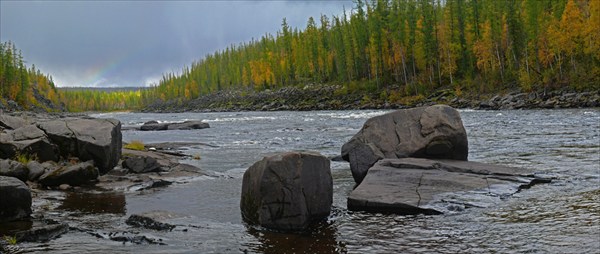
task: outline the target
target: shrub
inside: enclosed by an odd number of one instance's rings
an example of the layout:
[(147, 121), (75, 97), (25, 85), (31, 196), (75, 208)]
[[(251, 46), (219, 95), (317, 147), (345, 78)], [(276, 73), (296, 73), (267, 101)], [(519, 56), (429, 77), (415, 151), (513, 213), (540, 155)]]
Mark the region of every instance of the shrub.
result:
[(124, 148), (132, 150), (136, 150), (141, 151), (145, 150), (145, 146), (143, 142), (138, 140), (132, 140), (132, 141), (124, 146)]
[(24, 165), (25, 165), (29, 162), (37, 159), (37, 157), (36, 155), (32, 155), (25, 153), (17, 153), (15, 156), (15, 160), (19, 162)]

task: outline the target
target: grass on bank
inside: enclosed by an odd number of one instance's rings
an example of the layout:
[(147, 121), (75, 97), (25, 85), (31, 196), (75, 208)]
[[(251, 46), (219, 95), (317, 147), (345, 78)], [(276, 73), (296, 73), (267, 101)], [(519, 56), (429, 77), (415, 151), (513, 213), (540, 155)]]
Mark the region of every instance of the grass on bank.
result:
[(142, 151), (145, 150), (145, 146), (143, 142), (138, 140), (132, 140), (132, 141), (124, 146), (124, 148), (132, 150)]

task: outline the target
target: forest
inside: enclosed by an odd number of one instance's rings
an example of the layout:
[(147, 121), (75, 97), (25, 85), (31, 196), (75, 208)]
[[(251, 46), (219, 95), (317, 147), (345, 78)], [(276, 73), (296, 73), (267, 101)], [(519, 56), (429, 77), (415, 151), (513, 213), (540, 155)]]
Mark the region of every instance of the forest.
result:
[(525, 92), (553, 89), (596, 90), (600, 89), (600, 1), (580, 0), (508, 0), (504, 1), (486, 0), (379, 0), (368, 2), (357, 1), (356, 6), (339, 17), (320, 16), (319, 24), (311, 17), (303, 30), (290, 28), (284, 18), (281, 29), (275, 36), (268, 34), (257, 40), (230, 47), (205, 57), (182, 70), (180, 75), (167, 74), (154, 89), (148, 91), (143, 100), (159, 98), (161, 100), (190, 99), (225, 89), (252, 89), (256, 91), (316, 83), (334, 83), (342, 85), (342, 93), (352, 93), (364, 91), (375, 91), (390, 101), (406, 96), (418, 96), (443, 88), (453, 89), (457, 93), (491, 93), (509, 89), (519, 89)]
[(54, 111), (59, 110), (58, 106), (61, 102), (60, 94), (58, 93), (51, 76), (43, 73), (33, 65), (29, 68), (26, 66), (21, 53), (12, 42), (4, 42), (0, 44), (0, 106), (7, 105), (10, 100), (26, 110), (37, 108), (46, 111)]
[[(524, 92), (568, 89), (578, 91), (600, 89), (600, 1), (586, 0), (390, 0), (357, 1), (354, 7), (339, 16), (320, 16), (318, 21), (311, 17), (303, 29), (291, 28), (284, 18), (280, 29), (275, 35), (267, 34), (258, 39), (232, 46), (208, 55), (175, 73), (165, 73), (159, 83), (148, 89), (127, 92), (63, 91), (60, 96), (70, 111), (136, 109), (157, 101), (185, 101), (225, 90), (260, 91), (313, 84), (334, 84), (340, 86), (339, 94), (376, 93), (384, 101), (397, 101), (404, 97), (420, 97), (440, 89), (450, 89), (456, 94), (491, 94), (509, 90), (519, 90)], [(1, 91), (4, 98), (28, 98), (24, 88), (18, 89), (13, 87), (24, 79), (12, 77), (8, 88)]]

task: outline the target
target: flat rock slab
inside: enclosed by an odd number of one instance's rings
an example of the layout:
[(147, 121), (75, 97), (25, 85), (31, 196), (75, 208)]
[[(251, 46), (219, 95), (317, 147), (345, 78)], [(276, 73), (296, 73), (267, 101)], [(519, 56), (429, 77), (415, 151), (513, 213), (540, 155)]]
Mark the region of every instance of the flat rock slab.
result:
[(548, 178), (538, 177), (529, 170), (474, 162), (449, 160), (434, 160), (415, 158), (405, 158), (401, 159), (385, 159), (378, 162), (369, 170), (363, 182), (348, 196), (348, 209), (356, 211), (378, 212), (402, 214), (441, 214), (448, 211), (457, 210), (475, 206), (486, 206), (497, 200), (511, 195), (523, 189), (538, 183), (545, 183), (552, 180)]

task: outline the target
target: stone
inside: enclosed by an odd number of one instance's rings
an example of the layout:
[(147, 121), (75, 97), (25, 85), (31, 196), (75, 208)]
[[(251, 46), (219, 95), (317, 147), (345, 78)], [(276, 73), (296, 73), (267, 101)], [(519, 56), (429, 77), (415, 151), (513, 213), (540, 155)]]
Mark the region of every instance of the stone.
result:
[(29, 173), (28, 169), (21, 163), (16, 161), (10, 160), (6, 159), (8, 160), (0, 160), (0, 176), (5, 176), (14, 177), (24, 182), (27, 181)]
[(7, 129), (14, 130), (24, 126), (28, 124), (26, 120), (20, 117), (18, 117), (7, 115), (0, 115), (0, 127)]
[(17, 154), (30, 156), (34, 156), (33, 158), (42, 162), (47, 161), (58, 161), (59, 155), (58, 147), (50, 141), (47, 135), (35, 125), (27, 125), (10, 132), (8, 136), (0, 137), (0, 141), (5, 145), (0, 146), (1, 153), (7, 156), (16, 156)]
[(97, 168), (94, 166), (94, 162), (90, 160), (85, 162), (73, 165), (61, 167), (46, 173), (39, 178), (39, 183), (46, 186), (58, 186), (62, 184), (67, 184), (73, 186), (81, 185), (82, 184), (87, 183), (98, 178), (99, 173)]
[(202, 129), (208, 128), (210, 127), (208, 123), (203, 122), (201, 121), (195, 120), (193, 121), (185, 121), (182, 123), (173, 123), (168, 125), (168, 130), (183, 130)]
[(161, 231), (170, 231), (172, 230), (177, 226), (167, 223), (159, 221), (165, 217), (169, 217), (169, 213), (160, 211), (154, 211), (150, 212), (141, 214), (133, 214), (126, 220), (126, 224), (131, 226), (144, 228), (156, 230)]
[(243, 178), (241, 200), (240, 205), (243, 219), (250, 224), (257, 224), (267, 228), (279, 230), (304, 230), (313, 222), (325, 219), (330, 214), (333, 195), (333, 186), (329, 160), (320, 154), (312, 153), (289, 152), (266, 157), (252, 165), (244, 174)]
[(30, 189), (24, 182), (14, 177), (0, 176), (0, 222), (11, 221), (29, 217), (32, 212), (31, 208), (32, 200)]
[(411, 157), (441, 159), (468, 160), (468, 143), (466, 133), (459, 112), (451, 107), (443, 105), (430, 106), (399, 110), (367, 120), (361, 130), (346, 143), (342, 146), (342, 157), (349, 162), (354, 180), (358, 185), (363, 180), (369, 168), (379, 160), (386, 158), (402, 158)]
[(40, 163), (36, 161), (29, 161), (26, 166), (29, 170), (28, 179), (31, 181), (35, 181), (39, 179), (39, 177), (45, 173), (50, 171), (56, 168), (57, 166), (49, 162)]
[(140, 130), (145, 131), (151, 131), (174, 130), (183, 130), (202, 129), (210, 127), (208, 123), (203, 122), (199, 120), (192, 120), (188, 121), (173, 123), (160, 123), (156, 121), (149, 121), (144, 123), (140, 128)]
[(61, 155), (66, 158), (72, 156), (77, 156), (81, 161), (93, 160), (101, 175), (109, 171), (117, 165), (121, 156), (122, 143), (121, 124), (118, 120), (112, 119), (66, 119), (64, 120), (56, 120), (38, 123), (38, 127), (44, 131), (53, 143), (58, 145)]
[(159, 123), (156, 121), (151, 121), (144, 123), (140, 128), (140, 130), (145, 131), (152, 131), (167, 130), (168, 128), (168, 124), (166, 123)]
[(31, 228), (27, 230), (21, 231), (15, 234), (15, 238), (20, 242), (46, 242), (53, 239), (57, 238), (69, 230), (69, 225), (65, 223), (52, 222), (47, 224), (39, 225), (34, 224)]
[(403, 158), (401, 159), (385, 159), (378, 162), (369, 170), (367, 175), (360, 185), (349, 194), (348, 201), (348, 209), (355, 211), (393, 213), (406, 215), (415, 214), (441, 214), (453, 209), (458, 205), (462, 207), (480, 206), (483, 204), (473, 205), (476, 199), (471, 196), (484, 196), (483, 200), (498, 199), (511, 195), (534, 184), (551, 182), (551, 178), (538, 177), (529, 170), (474, 162), (451, 160), (434, 160), (418, 158)]
[(161, 166), (155, 158), (147, 156), (132, 156), (134, 157), (129, 157), (123, 160), (122, 167), (130, 170), (130, 172), (136, 173), (140, 173), (157, 172), (161, 170)]

